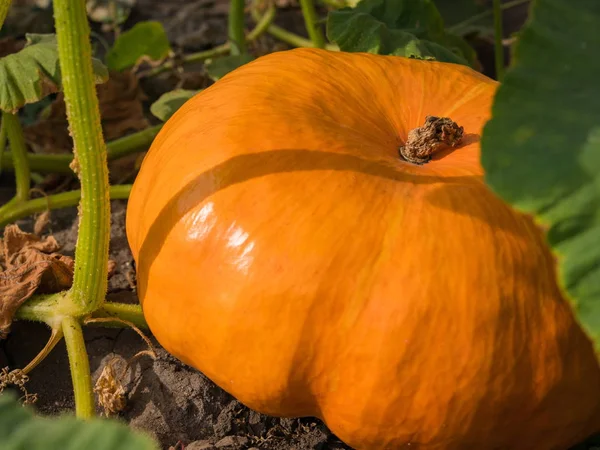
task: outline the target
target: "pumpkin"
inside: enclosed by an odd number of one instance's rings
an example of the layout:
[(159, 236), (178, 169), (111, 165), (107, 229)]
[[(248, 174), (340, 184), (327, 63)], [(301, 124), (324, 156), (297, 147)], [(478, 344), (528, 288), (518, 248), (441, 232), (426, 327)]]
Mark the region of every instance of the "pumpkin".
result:
[[(600, 371), (590, 340), (583, 334), (556, 282), (554, 260), (532, 218), (514, 211), (485, 186), (480, 159), (480, 138), (498, 83), (464, 66), (390, 56), (300, 49), (270, 54), (235, 70), (184, 104), (164, 126), (145, 157), (131, 193), (127, 216), (127, 235), (138, 269), (138, 292), (150, 330), (165, 349), (185, 363), (196, 368), (251, 409), (274, 416), (317, 416), (341, 439), (355, 449), (565, 449), (600, 429)], [(435, 145), (435, 153), (402, 157), (410, 141), (418, 142), (426, 124), (446, 119), (457, 139)]]

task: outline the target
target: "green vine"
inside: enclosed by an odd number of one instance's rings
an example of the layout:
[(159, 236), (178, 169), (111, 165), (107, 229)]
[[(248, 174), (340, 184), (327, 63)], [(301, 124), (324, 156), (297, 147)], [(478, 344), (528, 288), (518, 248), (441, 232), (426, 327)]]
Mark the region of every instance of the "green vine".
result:
[(77, 417), (85, 419), (93, 417), (95, 413), (94, 399), (89, 362), (82, 330), (79, 321), (75, 318), (68, 316), (61, 321), (62, 329), (68, 354), (75, 398), (75, 412)]
[(7, 112), (2, 112), (2, 121), (10, 147), (16, 178), (16, 194), (14, 200), (17, 203), (25, 202), (29, 198), (30, 182), (31, 182), (30, 171), (26, 154), (27, 154), (23, 132), (18, 116)]
[[(147, 150), (163, 125), (157, 125), (146, 129), (115, 140), (107, 143), (107, 158), (109, 162), (138, 152)], [(26, 156), (31, 170), (36, 172), (47, 173), (72, 174), (73, 172), (70, 166), (73, 161), (73, 154), (39, 154), (27, 153)], [(0, 164), (7, 169), (14, 170), (14, 165), (10, 153), (4, 152), (2, 155)]]
[(27, 202), (29, 196), (31, 177), (30, 169), (26, 155), (26, 150), (22, 127), (19, 120), (18, 116), (7, 112), (2, 112), (2, 122), (0, 134), (1, 145), (2, 149), (8, 139), (10, 145), (11, 163), (15, 170), (16, 184), (16, 195), (9, 201), (0, 208), (0, 220), (9, 214), (12, 209), (20, 207)]
[[(81, 190), (73, 190), (72, 191), (64, 192), (34, 199), (29, 200), (21, 203), (12, 203), (5, 213), (0, 213), (0, 226), (4, 226), (25, 217), (48, 210), (52, 210), (75, 206), (81, 201)], [(124, 199), (128, 199), (132, 185), (116, 185), (109, 188), (110, 200)]]
[(320, 48), (324, 48), (326, 43), (324, 35), (317, 23), (318, 21), (317, 15), (314, 4), (312, 0), (300, 0), (301, 9), (304, 19), (306, 29), (314, 47)]
[(93, 311), (104, 301), (107, 285), (107, 273), (110, 220), (110, 208), (108, 186), (107, 153), (101, 130), (100, 111), (93, 76), (91, 58), (90, 30), (84, 0), (55, 0), (54, 9), (60, 66), (63, 79), (63, 89), (69, 125), (74, 144), (74, 163), (81, 183), (80, 224), (75, 252), (75, 265), (73, 285), (70, 292), (73, 302), (79, 306), (83, 315)]
[[(300, 47), (311, 48), (315, 46), (312, 41), (296, 34), (288, 31), (283, 28), (271, 23), (266, 28), (266, 32), (268, 33), (277, 39), (294, 47)], [(259, 21), (261, 18), (257, 5), (253, 4), (251, 8), (251, 15), (255, 21)], [(340, 51), (336, 44), (326, 44), (325, 49), (332, 51)]]
[(110, 214), (107, 151), (102, 134), (99, 105), (94, 82), (91, 57), (90, 31), (84, 0), (54, 0), (54, 10), (59, 60), (63, 81), (63, 89), (68, 121), (74, 145), (74, 167), (79, 176), (81, 184), (81, 199), (79, 203), (80, 226), (75, 251), (75, 263), (73, 283), (68, 296), (69, 302), (79, 313), (64, 316), (61, 323), (68, 352), (76, 405), (76, 415), (84, 419), (94, 415), (94, 401), (89, 364), (79, 318), (96, 310), (104, 301), (107, 285), (108, 252), (110, 228)]
[[(128, 304), (112, 302), (105, 302), (100, 309), (95, 312), (92, 317), (95, 318), (115, 318), (129, 322), (141, 329), (149, 329), (148, 325), (143, 315), (142, 307), (138, 304)], [(122, 323), (115, 321), (114, 326), (123, 327)]]
[[(24, 320), (48, 324), (51, 329), (56, 329), (61, 327), (62, 319), (67, 316), (72, 316), (77, 312), (68, 296), (68, 292), (59, 292), (61, 293), (42, 295), (35, 295), (22, 305), (16, 313), (15, 318), (18, 320)], [(127, 304), (105, 301), (102, 306), (91, 315), (92, 318), (114, 318), (128, 321), (140, 328), (148, 329), (140, 304)], [(115, 322), (114, 326), (122, 327), (122, 324)]]
[(232, 55), (238, 55), (247, 53), (247, 46), (244, 29), (245, 13), (245, 4), (244, 0), (230, 0), (230, 7), (228, 19), (228, 37), (231, 44), (230, 51)]

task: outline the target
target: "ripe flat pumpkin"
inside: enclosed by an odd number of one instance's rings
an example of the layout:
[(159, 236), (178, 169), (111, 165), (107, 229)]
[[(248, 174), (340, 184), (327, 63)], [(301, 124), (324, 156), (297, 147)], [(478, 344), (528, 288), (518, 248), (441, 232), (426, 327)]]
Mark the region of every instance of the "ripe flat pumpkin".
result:
[[(272, 416), (319, 416), (342, 440), (357, 449), (565, 449), (600, 429), (600, 370), (590, 342), (578, 325), (555, 280), (553, 259), (535, 222), (511, 209), (484, 185), (479, 139), (489, 115), (497, 83), (464, 66), (396, 57), (300, 49), (267, 55), (231, 73), (186, 103), (165, 125), (146, 156), (131, 193), (127, 218), (127, 235), (138, 269), (139, 296), (152, 333), (169, 352), (197, 369), (249, 407)], [(438, 147), (429, 160), (407, 162), (403, 150), (430, 117), (454, 120), (461, 139)]]

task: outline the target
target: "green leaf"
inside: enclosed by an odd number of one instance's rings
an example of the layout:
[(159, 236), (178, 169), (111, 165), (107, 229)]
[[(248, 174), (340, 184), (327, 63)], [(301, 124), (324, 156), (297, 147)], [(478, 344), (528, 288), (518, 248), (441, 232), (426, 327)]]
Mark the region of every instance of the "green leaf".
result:
[(0, 439), (2, 450), (43, 450), (52, 449), (75, 450), (83, 449), (90, 450), (158, 450), (158, 446), (147, 436), (131, 430), (124, 424), (115, 421), (104, 419), (96, 419), (83, 421), (70, 416), (52, 418), (36, 416), (29, 408), (22, 406), (14, 400), (13, 395), (3, 394), (0, 398)]
[(254, 60), (254, 57), (248, 54), (241, 54), (239, 55), (230, 55), (211, 60), (207, 60), (205, 63), (205, 68), (208, 75), (212, 80), (216, 81), (237, 68)]
[(597, 55), (600, 44), (600, 2), (596, 0), (536, 0), (528, 25), (523, 29), (515, 51), (515, 63), (507, 73), (495, 99), (492, 119), (485, 127), (482, 140), (482, 163), (486, 172), (486, 181), (493, 190), (518, 209), (533, 214), (548, 229), (547, 240), (557, 257), (559, 281), (572, 303), (573, 309), (585, 330), (600, 350), (600, 60)]
[(475, 61), (475, 53), (461, 37), (449, 33), (445, 30), (443, 21), (433, 2), (429, 0), (363, 0), (353, 8), (345, 8), (330, 12), (327, 19), (327, 35), (330, 40), (339, 46), (342, 51), (395, 55), (423, 59), (435, 59), (439, 61), (473, 65)]
[[(0, 109), (11, 113), (15, 113), (26, 104), (36, 102), (48, 95), (62, 89), (62, 83), (58, 59), (56, 36), (52, 34), (27, 34), (27, 45), (19, 52), (0, 58)], [(108, 72), (99, 60), (93, 58), (92, 62), (96, 83), (104, 83), (108, 78)]]
[(178, 89), (171, 91), (164, 94), (150, 106), (150, 112), (156, 117), (164, 122), (165, 122), (186, 102), (201, 91), (199, 90), (191, 90)]
[(146, 21), (139, 22), (130, 29), (122, 33), (116, 40), (113, 46), (106, 56), (106, 61), (109, 69), (116, 71), (121, 71), (134, 66), (140, 59), (145, 57), (154, 61), (159, 61), (167, 57), (171, 49), (169, 40), (161, 23), (157, 21)]

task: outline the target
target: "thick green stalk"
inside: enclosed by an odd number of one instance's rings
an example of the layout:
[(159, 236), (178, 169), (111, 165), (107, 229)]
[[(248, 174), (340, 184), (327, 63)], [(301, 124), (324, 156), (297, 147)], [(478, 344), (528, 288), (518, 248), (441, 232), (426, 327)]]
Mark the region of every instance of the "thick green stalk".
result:
[(12, 2), (12, 0), (0, 0), (0, 29), (1, 29), (7, 16), (9, 10)]
[[(163, 125), (161, 124), (146, 129), (123, 137), (107, 143), (107, 159), (110, 161), (141, 151), (147, 150)], [(30, 169), (35, 172), (46, 173), (72, 174), (72, 169), (69, 167), (73, 159), (73, 154), (40, 154), (28, 153), (27, 158), (29, 162)], [(14, 168), (10, 152), (1, 153), (0, 167), (4, 167), (9, 170)]]
[(245, 54), (247, 51), (247, 46), (244, 29), (245, 15), (245, 4), (244, 0), (230, 0), (230, 6), (228, 18), (228, 37), (231, 44), (231, 54), (236, 55)]
[(112, 160), (120, 158), (136, 152), (140, 150), (144, 150), (149, 147), (163, 126), (164, 125), (160, 124), (132, 134), (120, 138), (107, 143), (108, 160)]
[[(81, 190), (74, 190), (66, 192), (51, 195), (30, 200), (20, 203), (13, 202), (5, 208), (3, 206), (0, 216), (0, 226), (4, 226), (27, 216), (47, 210), (52, 210), (75, 206), (81, 201)], [(132, 185), (117, 185), (110, 187), (109, 194), (111, 200), (122, 199), (128, 199)]]
[(99, 107), (92, 69), (91, 57), (90, 30), (87, 17), (85, 0), (53, 0), (60, 68), (62, 76), (64, 96), (71, 135), (73, 135), (75, 162), (81, 183), (80, 222), (75, 253), (75, 267), (71, 298), (81, 309), (81, 315), (94, 311), (104, 300), (107, 288), (107, 272), (110, 224), (110, 208), (106, 145), (103, 140)]
[(259, 13), (256, 17), (256, 25), (250, 32), (247, 36), (247, 41), (251, 42), (255, 40), (266, 32), (274, 20), (276, 12), (276, 7), (272, 4), (270, 4), (267, 9), (262, 16)]
[(503, 27), (502, 23), (503, 15), (501, 0), (494, 0), (493, 5), (494, 16), (495, 44), (495, 60), (496, 78), (498, 81), (502, 81), (504, 73), (504, 58), (503, 35)]
[[(15, 315), (15, 320), (22, 320), (45, 323), (53, 329), (61, 328), (63, 319), (77, 314), (77, 310), (70, 300), (68, 290), (54, 294), (37, 294), (28, 299), (17, 311)], [(107, 301), (97, 310), (91, 316), (92, 319), (99, 318), (114, 318), (130, 322), (140, 328), (148, 329), (140, 304), (128, 304), (112, 302)], [(116, 321), (114, 323), (104, 326), (111, 326), (124, 327)]]
[(16, 176), (16, 191), (15, 200), (17, 203), (24, 202), (29, 198), (30, 184), (31, 180), (29, 167), (27, 157), (27, 151), (22, 128), (18, 116), (3, 111), (2, 116), (3, 126), (5, 129), (9, 144)]
[(93, 417), (95, 413), (94, 399), (89, 361), (81, 326), (78, 320), (72, 317), (68, 316), (62, 319), (62, 328), (69, 358), (69, 362), (75, 398), (75, 413), (78, 418), (87, 419)]
[[(72, 174), (72, 170), (69, 166), (73, 159), (73, 154), (42, 154), (28, 153), (27, 158), (31, 172), (43, 173)], [(12, 157), (10, 152), (4, 152), (1, 157), (0, 164), (6, 170), (11, 171), (15, 169)]]
[(307, 32), (311, 40), (315, 47), (320, 48), (324, 48), (326, 43), (325, 38), (321, 29), (317, 23), (318, 19), (316, 11), (314, 5), (313, 0), (300, 0), (301, 7)]
[[(112, 302), (105, 302), (100, 309), (95, 312), (92, 317), (95, 318), (115, 318), (127, 321), (132, 323), (139, 328), (144, 329), (149, 329), (148, 325), (144, 317), (142, 309), (139, 304), (128, 304)], [(115, 321), (114, 326), (123, 327), (123, 325)], [(105, 323), (104, 326), (110, 326)]]

